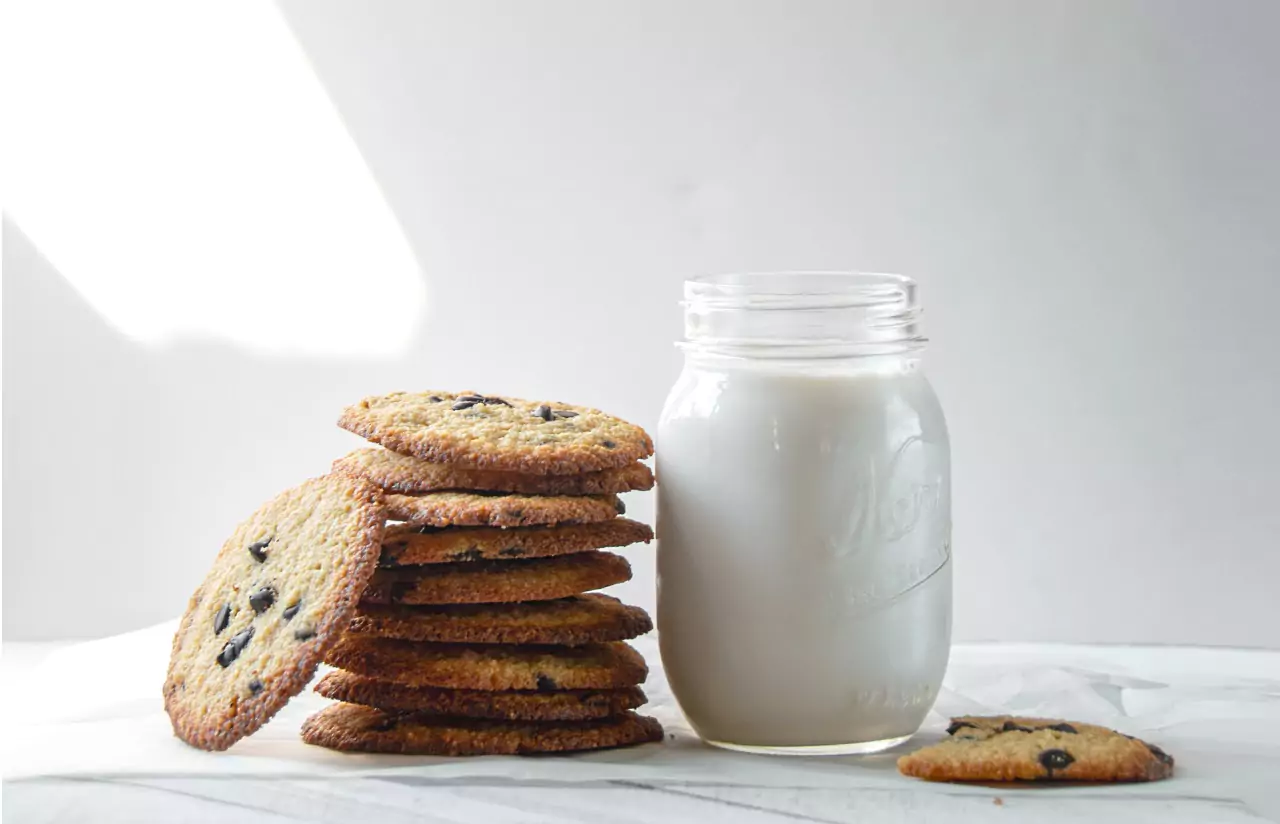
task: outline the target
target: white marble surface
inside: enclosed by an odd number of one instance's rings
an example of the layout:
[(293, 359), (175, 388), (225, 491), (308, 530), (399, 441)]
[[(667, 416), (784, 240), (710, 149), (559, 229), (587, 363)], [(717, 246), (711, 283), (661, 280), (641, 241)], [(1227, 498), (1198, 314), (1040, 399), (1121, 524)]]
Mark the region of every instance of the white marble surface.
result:
[(908, 749), (940, 736), (945, 714), (1012, 712), (1100, 722), (1155, 741), (1179, 758), (1175, 779), (1146, 785), (986, 787), (928, 784), (897, 775), (892, 754), (862, 758), (778, 759), (727, 753), (703, 746), (691, 735), (667, 691), (652, 637), (638, 642), (654, 667), (646, 688), (670, 735), (665, 745), (569, 757), (449, 759), (341, 755), (300, 744), (297, 724), (324, 701), (311, 693), (300, 696), (264, 729), (223, 755), (197, 752), (172, 739), (158, 700), (171, 627), (164, 625), (128, 635), (81, 645), (6, 644), (3, 651), (5, 821), (224, 821), (442, 822), (853, 821), (1085, 821), (1234, 822), (1280, 821), (1280, 652), (1191, 648), (1040, 645), (962, 645), (955, 647), (946, 685), (935, 713)]

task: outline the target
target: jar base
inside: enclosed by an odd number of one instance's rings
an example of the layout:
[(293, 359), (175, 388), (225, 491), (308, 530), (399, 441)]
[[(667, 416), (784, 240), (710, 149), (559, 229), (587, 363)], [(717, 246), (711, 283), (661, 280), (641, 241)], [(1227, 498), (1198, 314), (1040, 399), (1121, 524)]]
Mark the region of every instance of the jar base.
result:
[(747, 745), (703, 739), (709, 745), (728, 750), (761, 755), (804, 756), (820, 756), (863, 755), (877, 753), (889, 749), (910, 739), (911, 735), (873, 741), (826, 745), (806, 746), (765, 746)]

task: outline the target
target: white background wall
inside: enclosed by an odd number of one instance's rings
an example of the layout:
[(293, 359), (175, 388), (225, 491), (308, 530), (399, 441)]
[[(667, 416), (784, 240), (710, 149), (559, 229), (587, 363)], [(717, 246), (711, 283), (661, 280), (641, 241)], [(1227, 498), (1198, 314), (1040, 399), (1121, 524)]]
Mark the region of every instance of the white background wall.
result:
[[(228, 530), (260, 501), (357, 444), (332, 424), (345, 402), (393, 388), (453, 387), (596, 404), (651, 428), (678, 368), (679, 282), (688, 274), (735, 269), (844, 268), (902, 271), (922, 280), (932, 375), (953, 427), (957, 638), (1143, 641), (1279, 646), (1280, 435), (1274, 422), (1280, 391), (1280, 4), (1267, 0), (800, 2), (378, 2), (283, 0), (280, 7), (402, 228), (426, 282), (426, 312), (390, 353), (343, 356), (268, 353), (206, 333), (146, 341), (120, 334), (57, 270), (16, 209), (4, 232), (4, 633), (12, 638), (110, 634), (177, 614)], [(360, 318), (402, 300), (356, 265), (343, 275)], [(619, 594), (652, 605), (652, 548), (629, 552), (638, 574)], [(275, 301), (263, 324), (307, 310), (308, 271), (284, 268), (297, 304)], [(208, 244), (254, 256), (245, 236), (209, 230)], [(631, 512), (650, 518), (650, 496), (632, 495)], [(137, 225), (128, 242), (146, 245), (148, 225)], [(234, 63), (235, 42), (214, 44)]]

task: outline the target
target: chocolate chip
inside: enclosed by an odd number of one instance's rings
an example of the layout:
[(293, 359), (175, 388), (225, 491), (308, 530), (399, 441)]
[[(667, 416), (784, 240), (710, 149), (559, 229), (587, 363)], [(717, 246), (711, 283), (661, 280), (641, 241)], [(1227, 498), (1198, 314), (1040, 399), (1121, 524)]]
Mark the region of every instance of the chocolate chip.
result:
[(272, 537), (268, 539), (251, 544), (248, 548), (249, 553), (260, 563), (264, 563), (268, 558), (264, 550), (271, 543)]
[(249, 596), (249, 603), (256, 614), (260, 614), (270, 607), (274, 602), (277, 596), (276, 590), (269, 586), (265, 586)]
[(506, 513), (509, 517), (514, 518), (519, 518), (523, 517), (524, 512), (523, 508), (514, 508), (512, 509), (508, 509)]
[(559, 689), (557, 683), (550, 677), (544, 674), (539, 674), (536, 683), (537, 690), (542, 691), (551, 691)]
[(1070, 724), (1066, 723), (1060, 723), (1052, 725), (1041, 728), (1046, 729), (1053, 730), (1065, 733), (1078, 734), (1078, 730)]
[(474, 403), (481, 403), (484, 401), (484, 397), (476, 394), (459, 395), (456, 400)]
[(498, 554), (505, 557), (519, 557), (526, 554), (526, 550), (521, 547), (510, 547), (500, 550)]
[(248, 645), (254, 634), (254, 627), (250, 627), (232, 637), (227, 643), (217, 657), (217, 661), (223, 668), (227, 667), (238, 658), (242, 651)]
[(1009, 732), (1014, 731), (1031, 733), (1032, 731), (1030, 728), (1016, 724), (1012, 721), (1006, 721), (1001, 728), (1001, 732)]
[(559, 418), (570, 418), (577, 417), (579, 413), (568, 410), (556, 410), (553, 414)]
[(215, 635), (220, 634), (227, 626), (229, 622), (230, 610), (229, 603), (220, 608), (214, 618), (213, 628)]
[(473, 547), (466, 550), (454, 553), (449, 556), (450, 561), (459, 561), (472, 562), (484, 559), (484, 554), (477, 548)]
[(1053, 776), (1054, 771), (1064, 769), (1076, 761), (1069, 753), (1061, 749), (1050, 749), (1044, 751), (1039, 755), (1038, 760), (1045, 768), (1049, 777)]
[(965, 728), (980, 729), (979, 727), (969, 722), (958, 721), (952, 723), (947, 729), (946, 731), (948, 735), (953, 735), (958, 731)]
[(1173, 763), (1174, 759), (1159, 747), (1146, 742), (1142, 742), (1161, 763), (1168, 765)]
[(617, 446), (613, 441), (609, 440), (604, 440), (602, 443), (603, 447), (607, 449), (613, 449)]
[(618, 515), (625, 515), (626, 511), (626, 507), (624, 502), (620, 498), (615, 503), (615, 509)]
[(483, 403), (487, 404), (498, 405), (509, 407), (512, 405), (504, 399), (493, 397), (483, 399)]
[(457, 411), (468, 409), (476, 405), (477, 401), (460, 401), (455, 403), (451, 407), (451, 409)]
[(282, 616), (285, 621), (291, 620), (297, 613), (300, 607), (300, 601), (285, 608), (282, 613)]
[(314, 637), (316, 633), (313, 628), (306, 628), (295, 631), (294, 636), (295, 640), (302, 641), (308, 640)]
[(249, 682), (248, 687), (251, 694), (255, 695), (262, 691), (263, 685), (261, 681), (257, 679), (254, 679)]
[(553, 420), (553, 416), (551, 408), (544, 404), (536, 407), (531, 414), (531, 416), (539, 417), (543, 420), (549, 422)]
[(432, 395), (428, 397), (428, 401), (432, 403), (440, 403), (443, 399), (438, 396)]

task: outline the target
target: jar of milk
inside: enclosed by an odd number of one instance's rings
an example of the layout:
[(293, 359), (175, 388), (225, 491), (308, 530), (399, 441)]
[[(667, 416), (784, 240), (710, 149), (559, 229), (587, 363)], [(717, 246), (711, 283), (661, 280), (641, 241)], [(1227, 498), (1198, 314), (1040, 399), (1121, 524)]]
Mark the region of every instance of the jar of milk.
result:
[(662, 659), (674, 694), (696, 731), (712, 745), (755, 752), (802, 754), (866, 753), (886, 749), (915, 733), (935, 699), (948, 661), (951, 618), (949, 441), (942, 409), (919, 364), (925, 341), (917, 332), (919, 308), (915, 281), (895, 274), (796, 272), (713, 276), (685, 282), (685, 367), (667, 399), (658, 430), (658, 624)]

